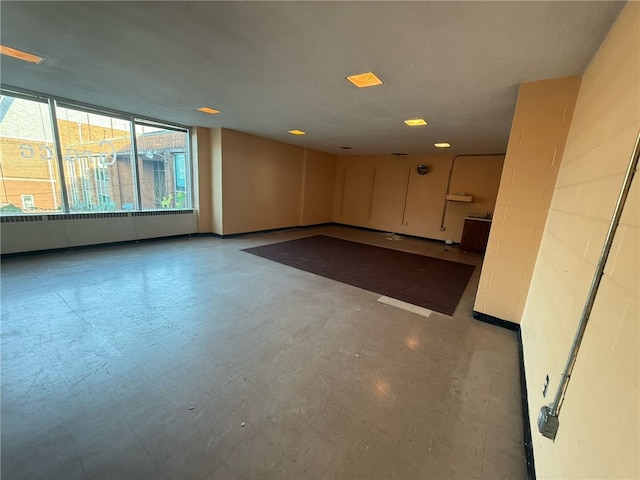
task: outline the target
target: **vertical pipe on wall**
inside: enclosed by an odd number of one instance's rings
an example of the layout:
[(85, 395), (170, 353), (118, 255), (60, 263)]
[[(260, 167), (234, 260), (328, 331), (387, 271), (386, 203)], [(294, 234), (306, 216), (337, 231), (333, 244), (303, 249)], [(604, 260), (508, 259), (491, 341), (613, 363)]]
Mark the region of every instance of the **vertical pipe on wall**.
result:
[(303, 149), (302, 174), (301, 197), (300, 202), (299, 225), (304, 225), (305, 198), (306, 187), (307, 169), (307, 158), (308, 152), (306, 148)]
[(452, 178), (456, 159), (462, 155), (454, 156), (449, 173), (448, 178), (443, 206), (443, 211), (442, 211), (440, 228), (441, 232), (446, 230), (445, 223), (445, 219), (447, 211), (448, 205), (447, 195), (449, 195)]
[(462, 157), (482, 157), (501, 156), (505, 156), (505, 153), (493, 153), (491, 154), (465, 154), (457, 155), (453, 158), (451, 168), (449, 174), (447, 185), (444, 198), (443, 207), (441, 218), (440, 231), (446, 231), (445, 220), (448, 206), (448, 202), (446, 198), (450, 193), (450, 189), (452, 181), (456, 159)]
[(372, 217), (373, 197), (375, 185), (376, 174), (376, 170), (374, 167), (372, 178), (370, 191), (369, 206), (368, 216), (368, 220), (371, 221)]
[(640, 154), (640, 131), (638, 133), (633, 150), (610, 223), (596, 268), (585, 302), (570, 351), (552, 404), (542, 407), (538, 424), (539, 430), (545, 437), (554, 439), (559, 425), (558, 418), (582, 341), (596, 298), (602, 277), (626, 201), (637, 167)]
[(402, 226), (405, 226), (406, 220), (406, 209), (408, 198), (411, 174), (411, 169), (408, 169), (407, 179), (405, 189), (404, 197), (403, 201), (402, 220), (401, 219)]
[(342, 189), (340, 201), (340, 216), (342, 217), (344, 214), (344, 200), (346, 185), (346, 166), (343, 170)]
[(581, 316), (578, 328), (561, 378), (561, 382), (555, 396), (551, 411), (555, 415), (559, 413), (580, 346), (595, 300), (614, 238), (631, 185), (634, 176), (636, 172), (640, 151), (640, 133), (639, 131), (633, 151), (618, 198), (598, 263)]

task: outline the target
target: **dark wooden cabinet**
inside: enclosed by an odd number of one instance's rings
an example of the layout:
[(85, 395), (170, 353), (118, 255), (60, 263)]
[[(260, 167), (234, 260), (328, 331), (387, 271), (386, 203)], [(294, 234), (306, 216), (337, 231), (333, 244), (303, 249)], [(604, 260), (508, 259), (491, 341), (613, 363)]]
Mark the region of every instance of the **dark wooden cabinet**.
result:
[(469, 219), (465, 219), (464, 227), (460, 246), (462, 250), (466, 251), (483, 253), (485, 252), (489, 236), (491, 225), (491, 221)]

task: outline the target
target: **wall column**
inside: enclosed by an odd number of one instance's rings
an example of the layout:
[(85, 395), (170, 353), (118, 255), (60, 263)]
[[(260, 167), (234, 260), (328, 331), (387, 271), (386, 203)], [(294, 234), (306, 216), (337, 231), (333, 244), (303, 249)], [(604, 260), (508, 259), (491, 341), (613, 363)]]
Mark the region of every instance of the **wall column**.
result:
[(550, 204), (580, 84), (580, 77), (564, 78), (525, 83), (520, 86), (513, 122), (499, 188), (490, 236), (485, 256), (474, 310), (513, 322), (520, 323)]

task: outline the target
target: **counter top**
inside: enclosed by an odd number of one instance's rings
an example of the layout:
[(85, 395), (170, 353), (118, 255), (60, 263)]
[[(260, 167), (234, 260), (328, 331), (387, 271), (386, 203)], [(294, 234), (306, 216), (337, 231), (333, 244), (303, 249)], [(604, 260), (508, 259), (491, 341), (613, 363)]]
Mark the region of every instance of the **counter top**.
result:
[(492, 219), (490, 218), (478, 217), (467, 216), (466, 215), (465, 220), (469, 220), (487, 222), (492, 222)]

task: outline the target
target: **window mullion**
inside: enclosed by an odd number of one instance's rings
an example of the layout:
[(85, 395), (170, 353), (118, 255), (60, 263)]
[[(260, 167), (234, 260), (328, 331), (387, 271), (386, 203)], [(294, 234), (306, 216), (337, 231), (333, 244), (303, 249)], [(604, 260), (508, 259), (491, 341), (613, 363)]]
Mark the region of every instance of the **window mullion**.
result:
[(142, 201), (140, 179), (138, 162), (137, 147), (137, 141), (135, 129), (135, 122), (133, 117), (130, 122), (130, 129), (132, 140), (131, 145), (132, 149), (133, 173), (135, 186), (136, 200), (137, 204), (136, 206), (136, 210), (142, 210)]
[(185, 153), (186, 157), (185, 162), (187, 162), (188, 168), (186, 183), (186, 186), (188, 194), (188, 208), (194, 208), (194, 193), (193, 188), (194, 166), (191, 149), (191, 130), (189, 130), (186, 135), (185, 142)]
[(66, 184), (65, 172), (63, 165), (63, 159), (57, 119), (56, 108), (56, 102), (52, 98), (48, 98), (49, 108), (55, 147), (59, 174), (61, 193), (61, 198), (64, 212), (69, 213), (70, 209)]

